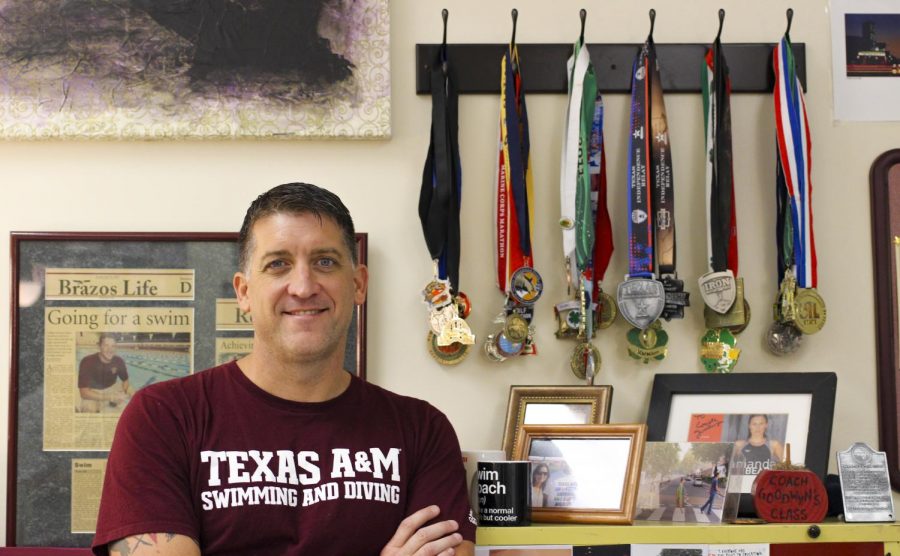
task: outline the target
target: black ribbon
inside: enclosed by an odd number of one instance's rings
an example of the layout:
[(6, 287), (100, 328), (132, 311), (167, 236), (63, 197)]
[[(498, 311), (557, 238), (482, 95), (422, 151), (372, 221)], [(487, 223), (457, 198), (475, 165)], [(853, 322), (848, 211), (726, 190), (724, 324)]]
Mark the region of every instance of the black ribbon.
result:
[(521, 77), (518, 71), (518, 64), (512, 59), (518, 54), (510, 46), (506, 58), (505, 109), (511, 185), (518, 227), (520, 248), (525, 257), (531, 257), (531, 240), (526, 178), (530, 149), (528, 122), (524, 94), (521, 85)]
[(725, 271), (728, 267), (728, 258), (731, 240), (732, 208), (734, 201), (732, 166), (732, 140), (730, 110), (730, 91), (728, 85), (729, 72), (722, 48), (721, 41), (717, 38), (712, 48), (714, 73), (713, 82), (714, 109), (713, 118), (714, 133), (710, 156), (712, 157), (711, 210), (710, 218), (711, 226), (711, 246), (712, 254), (711, 267), (715, 272)]
[(431, 140), (423, 172), (418, 211), (426, 243), (431, 257), (438, 260), (440, 276), (449, 278), (452, 291), (458, 292), (459, 279), (460, 241), (461, 169), (458, 142), (458, 95), (454, 83), (454, 73), (442, 48), (431, 70), (432, 113)]

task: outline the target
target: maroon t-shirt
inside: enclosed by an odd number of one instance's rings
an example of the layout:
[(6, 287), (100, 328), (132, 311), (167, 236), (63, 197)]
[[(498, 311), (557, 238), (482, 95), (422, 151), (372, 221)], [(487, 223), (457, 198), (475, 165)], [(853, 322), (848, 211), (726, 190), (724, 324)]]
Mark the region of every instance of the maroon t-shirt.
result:
[(475, 532), (466, 494), (465, 477), (457, 438), (446, 416), (425, 402), (401, 396), (355, 378), (341, 396), (322, 403), (297, 403), (278, 398), (256, 387), (233, 362), (191, 376), (156, 384), (139, 391), (121, 415), (109, 457), (93, 550), (95, 554), (107, 554), (106, 544), (131, 535), (154, 532), (182, 534), (198, 540), (203, 555), (305, 554), (377, 555), (394, 534), (403, 517), (434, 503), (442, 508), (438, 520), (455, 519), (464, 538), (474, 542)]

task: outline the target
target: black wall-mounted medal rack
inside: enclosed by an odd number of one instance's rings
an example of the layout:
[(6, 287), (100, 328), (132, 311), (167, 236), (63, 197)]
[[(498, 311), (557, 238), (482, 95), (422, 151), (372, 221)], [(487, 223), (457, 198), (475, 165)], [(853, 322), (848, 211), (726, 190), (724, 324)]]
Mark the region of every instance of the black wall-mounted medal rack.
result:
[[(454, 69), (457, 89), (460, 94), (498, 94), (500, 87), (500, 64), (507, 44), (447, 44), (448, 56)], [(572, 44), (517, 44), (526, 93), (567, 93), (566, 61), (572, 52)], [(774, 86), (774, 79), (772, 55), (775, 45), (762, 43), (732, 43), (723, 45), (731, 76), (732, 93), (770, 93)], [(669, 44), (657, 43), (656, 47), (665, 93), (699, 93), (701, 89), (701, 65), (709, 44)], [(599, 90), (604, 93), (629, 93), (631, 89), (631, 67), (641, 44), (588, 44), (593, 65), (597, 72)], [(416, 44), (416, 94), (431, 94), (430, 77), (431, 66), (437, 58), (439, 44)], [(806, 92), (805, 43), (792, 43), (799, 80)]]

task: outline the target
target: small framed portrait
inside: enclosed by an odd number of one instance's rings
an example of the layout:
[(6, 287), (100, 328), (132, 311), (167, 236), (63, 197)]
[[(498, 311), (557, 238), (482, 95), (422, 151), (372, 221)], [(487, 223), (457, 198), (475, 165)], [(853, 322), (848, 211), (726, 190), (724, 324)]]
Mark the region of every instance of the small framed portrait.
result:
[(523, 425), (571, 425), (604, 424), (608, 422), (613, 391), (612, 386), (607, 385), (591, 386), (524, 386), (512, 385), (510, 389), (507, 414), (502, 446), (508, 457), (512, 457), (516, 450), (516, 440), (518, 432)]
[(836, 390), (836, 374), (823, 372), (794, 372), (786, 373), (697, 374), (659, 374), (655, 376), (647, 421), (649, 441), (733, 443), (731, 481), (737, 481), (734, 488), (729, 481), (729, 489), (741, 492), (740, 515), (755, 514), (750, 494), (753, 481), (760, 472), (784, 461), (790, 443), (793, 462), (803, 464), (822, 478), (827, 470)]
[(618, 424), (614, 425), (523, 425), (519, 430), (513, 459), (530, 461), (532, 472), (532, 519), (536, 522), (553, 522), (629, 524), (633, 522), (643, 453), (647, 430), (645, 424)]

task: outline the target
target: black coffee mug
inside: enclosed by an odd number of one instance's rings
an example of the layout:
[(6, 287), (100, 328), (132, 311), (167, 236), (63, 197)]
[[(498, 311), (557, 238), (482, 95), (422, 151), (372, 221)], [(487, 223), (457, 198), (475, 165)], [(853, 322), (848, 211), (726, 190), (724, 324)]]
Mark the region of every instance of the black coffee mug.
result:
[(483, 526), (501, 527), (531, 525), (531, 492), (530, 461), (479, 461), (477, 469), (478, 503), (479, 524)]

